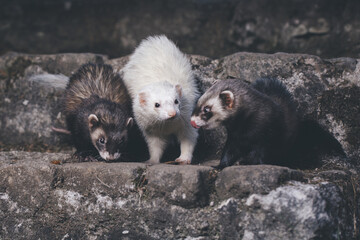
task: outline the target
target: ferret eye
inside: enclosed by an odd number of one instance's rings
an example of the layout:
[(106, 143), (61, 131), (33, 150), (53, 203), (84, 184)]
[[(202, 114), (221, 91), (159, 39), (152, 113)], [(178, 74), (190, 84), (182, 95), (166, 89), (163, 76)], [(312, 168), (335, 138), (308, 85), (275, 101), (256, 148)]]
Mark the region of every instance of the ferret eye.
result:
[(105, 143), (105, 139), (102, 137), (98, 139), (98, 141), (100, 144), (104, 144)]
[(204, 107), (203, 112), (206, 113), (207, 113), (211, 111), (211, 108), (209, 106), (205, 106), (207, 107)]
[(161, 106), (160, 105), (159, 103), (155, 103), (155, 107), (157, 108)]
[(174, 103), (177, 104), (179, 103), (177, 99), (175, 99)]

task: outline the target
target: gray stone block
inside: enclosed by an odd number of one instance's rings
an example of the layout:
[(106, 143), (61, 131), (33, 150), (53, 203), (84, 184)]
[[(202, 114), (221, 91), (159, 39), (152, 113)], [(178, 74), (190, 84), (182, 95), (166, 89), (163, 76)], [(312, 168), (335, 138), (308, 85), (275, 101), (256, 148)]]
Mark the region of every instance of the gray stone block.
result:
[(147, 189), (150, 193), (152, 197), (163, 197), (173, 204), (188, 208), (208, 205), (210, 196), (210, 187), (209, 183), (213, 175), (214, 169), (210, 167), (200, 166), (189, 166), (191, 165), (183, 166), (159, 165), (155, 165), (148, 168), (146, 174), (148, 182)]
[(268, 165), (262, 165), (261, 167), (254, 165), (256, 166), (235, 166), (230, 168), (226, 168), (219, 173), (215, 185), (216, 192), (220, 199), (224, 199), (232, 197), (239, 198), (247, 197), (248, 195), (256, 193), (261, 194), (265, 194), (285, 183), (292, 180), (303, 181), (303, 174), (299, 171), (293, 170), (288, 168)]

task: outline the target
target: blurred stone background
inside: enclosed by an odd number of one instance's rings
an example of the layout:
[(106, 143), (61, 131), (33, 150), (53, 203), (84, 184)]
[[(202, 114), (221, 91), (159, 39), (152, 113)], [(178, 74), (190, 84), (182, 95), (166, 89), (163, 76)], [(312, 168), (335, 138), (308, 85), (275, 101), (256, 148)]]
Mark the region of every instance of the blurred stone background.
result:
[(181, 49), (187, 53), (203, 55), (213, 58), (219, 58), (240, 51), (246, 51), (266, 53), (284, 52), (313, 54), (324, 58), (347, 57), (358, 58), (360, 53), (360, 10), (360, 1), (352, 0), (186, 0), (179, 1), (175, 0), (106, 0), (100, 1), (90, 0), (63, 0), (59, 1), (39, 0), (19, 0), (7, 1), (1, 0), (0, 5), (0, 55), (13, 51), (26, 53), (47, 54), (70, 52), (75, 53), (91, 52), (105, 54), (112, 58), (129, 55), (141, 40), (149, 35), (164, 34), (175, 40)]

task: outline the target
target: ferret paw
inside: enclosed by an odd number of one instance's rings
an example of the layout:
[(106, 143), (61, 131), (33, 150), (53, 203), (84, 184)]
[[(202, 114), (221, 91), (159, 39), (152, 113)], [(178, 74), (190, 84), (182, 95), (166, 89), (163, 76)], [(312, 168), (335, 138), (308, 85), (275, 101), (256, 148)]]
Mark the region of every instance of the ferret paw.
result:
[(147, 164), (154, 165), (155, 164), (159, 164), (159, 161), (158, 160), (150, 159), (144, 162)]
[(89, 155), (91, 156), (86, 156), (84, 159), (85, 162), (98, 162), (98, 159), (96, 157)]
[(94, 162), (98, 161), (94, 156), (86, 154), (82, 152), (77, 152), (73, 154), (74, 159), (78, 162)]
[(187, 165), (191, 164), (191, 160), (178, 158), (174, 161), (180, 164), (181, 165)]

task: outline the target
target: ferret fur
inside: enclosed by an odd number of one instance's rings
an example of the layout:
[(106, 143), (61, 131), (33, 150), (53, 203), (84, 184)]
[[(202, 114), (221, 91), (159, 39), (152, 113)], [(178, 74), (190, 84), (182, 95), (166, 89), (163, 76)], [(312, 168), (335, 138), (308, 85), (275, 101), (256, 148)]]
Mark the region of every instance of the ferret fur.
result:
[(85, 64), (76, 73), (71, 76), (65, 92), (64, 103), (64, 112), (68, 129), (71, 133), (72, 139), (77, 150), (77, 155), (81, 158), (86, 158), (91, 155), (96, 158), (99, 154), (103, 160), (109, 161), (120, 159), (126, 148), (128, 137), (128, 132), (132, 124), (131, 109), (131, 99), (127, 92), (126, 87), (119, 75), (115, 73), (110, 65), (96, 64)]
[(190, 63), (184, 54), (178, 49), (174, 43), (164, 36), (154, 36), (143, 40), (130, 57), (129, 61), (122, 70), (123, 78), (131, 96), (133, 103), (133, 110), (135, 119), (141, 130), (148, 144), (150, 155), (149, 163), (159, 163), (168, 139), (169, 135), (175, 135), (180, 143), (181, 155), (175, 160), (181, 163), (190, 163), (198, 135), (196, 130), (191, 127), (190, 122), (190, 117), (198, 95), (198, 93)]
[(295, 166), (294, 162), (302, 158), (301, 154), (310, 149), (307, 147), (302, 147), (311, 137), (300, 132), (299, 129), (303, 132), (306, 127), (311, 126), (314, 131), (315, 135), (325, 136), (323, 138), (317, 137), (322, 143), (327, 142), (343, 155), (344, 153), (339, 142), (317, 124), (301, 120), (296, 110), (296, 106), (291, 95), (279, 80), (263, 78), (256, 81), (251, 85), (245, 83), (237, 79), (229, 79), (218, 82), (206, 91), (198, 101), (191, 118), (191, 123), (193, 127), (198, 128), (211, 129), (222, 125), (226, 127), (228, 136), (223, 151), (219, 167), (222, 168), (233, 165), (237, 161), (243, 164), (273, 164), (289, 166)]

